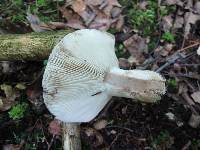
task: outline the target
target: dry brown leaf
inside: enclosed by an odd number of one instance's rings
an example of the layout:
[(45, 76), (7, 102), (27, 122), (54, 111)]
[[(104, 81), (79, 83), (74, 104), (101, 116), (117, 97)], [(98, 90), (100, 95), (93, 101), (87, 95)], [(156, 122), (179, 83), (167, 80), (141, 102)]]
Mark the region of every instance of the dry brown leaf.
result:
[(111, 24), (117, 21), (116, 19), (104, 18), (100, 16), (97, 16), (94, 21), (90, 24), (89, 28), (96, 29), (104, 31), (108, 30), (110, 28)]
[(99, 120), (93, 124), (93, 125), (96, 130), (100, 130), (106, 127), (108, 123), (107, 120), (101, 119), (103, 120)]
[(200, 104), (200, 91), (196, 91), (198, 92), (194, 92), (192, 95), (191, 93), (191, 96), (195, 102)]
[(183, 6), (184, 3), (180, 0), (165, 0), (164, 3), (164, 4), (169, 5), (174, 5)]
[(191, 127), (196, 128), (200, 125), (200, 115), (196, 114), (192, 114), (190, 117), (189, 123), (188, 123)]
[(10, 72), (14, 72), (13, 71), (11, 67), (11, 62), (9, 61), (2, 61), (0, 62), (2, 69), (2, 73), (7, 74), (9, 74)]
[(20, 145), (8, 144), (3, 146), (3, 150), (20, 150), (21, 146)]
[(67, 21), (72, 20), (80, 20), (81, 19), (79, 15), (75, 13), (70, 9), (68, 9), (63, 6), (64, 7), (60, 7), (58, 8), (60, 12), (61, 12), (63, 16)]
[(32, 29), (33, 29), (34, 32), (43, 32), (47, 31), (52, 30), (49, 26), (40, 20), (38, 16), (30, 14), (31, 13), (27, 13), (27, 17), (26, 17), (30, 24)]
[(108, 1), (108, 5), (117, 6), (117, 7), (121, 7), (120, 3), (116, 0), (106, 0)]
[(67, 21), (67, 23), (64, 23), (65, 26), (70, 27), (76, 29), (84, 29), (85, 27), (83, 24), (82, 20), (81, 20), (80, 16), (75, 13), (74, 13), (69, 9), (64, 8), (66, 7), (59, 7), (59, 9), (61, 12), (63, 16)]
[(84, 10), (86, 11), (83, 11), (80, 13), (79, 14), (83, 20), (86, 26), (90, 25), (91, 22), (95, 19), (96, 15), (95, 11), (92, 9), (92, 8), (88, 7)]
[(103, 0), (85, 0), (85, 2), (87, 5), (96, 6), (100, 5), (105, 1)]
[(70, 27), (74, 29), (85, 29), (86, 28), (81, 21), (77, 20), (69, 20), (66, 24), (66, 26)]
[(103, 144), (103, 138), (101, 134), (96, 130), (92, 128), (85, 128), (85, 134), (89, 137), (95, 137), (96, 141), (94, 143), (95, 147)]
[(20, 96), (19, 93), (19, 91), (14, 88), (10, 85), (5, 84), (1, 84), (3, 85), (0, 85), (1, 90), (3, 90), (6, 96), (6, 100), (7, 99), (11, 101), (15, 101), (16, 98)]
[(129, 67), (131, 66), (128, 60), (124, 58), (119, 58), (119, 64), (120, 68), (125, 69), (131, 68)]
[(163, 48), (160, 52), (160, 55), (165, 57), (169, 55), (169, 54), (173, 48), (173, 44), (169, 43), (166, 43)]
[(104, 8), (103, 6), (103, 11), (109, 18), (111, 15), (111, 10), (116, 6), (117, 7), (121, 7), (121, 6), (117, 0), (106, 0), (108, 1), (104, 1), (104, 6), (103, 4)]
[(148, 53), (148, 47), (146, 43), (146, 39), (139, 36), (139, 35), (136, 34), (134, 35), (125, 41), (124, 40), (124, 44), (126, 48), (133, 57), (138, 61), (137, 64), (138, 64), (142, 63), (145, 59), (143, 53)]
[(79, 14), (83, 12), (84, 10), (85, 12), (86, 6), (86, 5), (84, 1), (82, 0), (75, 0), (72, 5), (72, 8), (75, 12)]
[(120, 15), (118, 18), (117, 23), (116, 21), (115, 27), (117, 31), (121, 31), (124, 24), (124, 16)]
[(140, 1), (139, 4), (139, 8), (145, 10), (148, 5), (148, 1)]
[(186, 2), (188, 3), (185, 5), (185, 9), (192, 9), (193, 5), (193, 0), (187, 0)]
[(174, 26), (173, 27), (177, 29), (180, 28), (184, 27), (183, 26), (184, 21), (183, 17), (179, 16), (177, 16), (175, 22), (174, 21)]
[(23, 83), (17, 83), (15, 87), (16, 88), (20, 90), (25, 90), (26, 89), (26, 85)]
[(61, 126), (60, 121), (59, 121), (56, 119), (54, 119), (54, 120), (50, 122), (48, 129), (49, 133), (51, 133), (53, 135), (61, 135)]
[(33, 104), (31, 105), (35, 107), (33, 108), (37, 110), (35, 111), (40, 111), (42, 110), (42, 106), (44, 102), (43, 103), (42, 92), (41, 82), (38, 81), (36, 82), (27, 88), (26, 92), (27, 96), (27, 99)]
[(171, 30), (173, 20), (171, 15), (167, 15), (169, 16), (166, 16), (162, 18), (162, 23), (161, 21), (163, 29), (165, 32), (170, 31), (170, 28)]
[(120, 15), (121, 13), (121, 6), (118, 2), (117, 0), (74, 0), (76, 1), (67, 2), (69, 3), (65, 6), (71, 6), (69, 7), (75, 12), (76, 12), (79, 17), (79, 18), (76, 17), (75, 19), (70, 16), (75, 13), (65, 10), (67, 10), (64, 5), (64, 7), (60, 7), (59, 9), (67, 20), (68, 21), (66, 25), (66, 26), (71, 27), (76, 29), (91, 28), (97, 29), (100, 30), (104, 30), (104, 31), (109, 29), (113, 23), (117, 23), (114, 27), (118, 29), (116, 30), (121, 30), (122, 26), (124, 22), (123, 21), (124, 18)]
[(111, 17), (114, 18), (119, 17), (122, 11), (122, 9), (118, 7), (114, 7), (113, 9), (112, 7), (111, 13)]
[(194, 4), (194, 9), (199, 15), (200, 13), (200, 1), (196, 1), (195, 6)]
[(11, 107), (15, 105), (15, 101), (12, 101), (2, 97), (0, 97), (0, 112), (3, 111), (1, 112), (9, 110)]
[(67, 27), (67, 25), (65, 23), (61, 22), (49, 22), (48, 25), (49, 26), (53, 29), (63, 29)]
[(191, 25), (196, 23), (196, 21), (200, 20), (200, 15), (192, 13), (193, 12), (186, 12), (184, 18), (185, 29), (184, 30), (184, 35), (187, 39), (189, 34), (190, 33)]

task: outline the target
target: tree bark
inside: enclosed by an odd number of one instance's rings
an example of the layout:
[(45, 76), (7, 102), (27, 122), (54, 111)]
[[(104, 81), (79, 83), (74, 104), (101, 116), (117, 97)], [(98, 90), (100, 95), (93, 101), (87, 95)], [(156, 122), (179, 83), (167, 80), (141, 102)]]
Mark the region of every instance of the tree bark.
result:
[(43, 60), (47, 58), (55, 45), (59, 42), (59, 40), (63, 38), (64, 36), (73, 31), (67, 30), (63, 30), (65, 31), (54, 31), (37, 33), (17, 34), (12, 34), (0, 35), (0, 61), (7, 60), (7, 61), (22, 60)]
[(75, 123), (63, 123), (63, 142), (64, 140), (63, 144), (64, 142), (63, 149), (66, 150), (81, 150), (81, 146), (80, 133), (80, 125)]

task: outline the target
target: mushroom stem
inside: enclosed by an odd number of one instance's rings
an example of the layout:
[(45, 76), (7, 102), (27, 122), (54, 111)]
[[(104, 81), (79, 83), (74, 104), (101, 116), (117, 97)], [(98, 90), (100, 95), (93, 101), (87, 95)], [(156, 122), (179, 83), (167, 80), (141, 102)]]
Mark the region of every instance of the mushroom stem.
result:
[(107, 84), (110, 95), (113, 96), (123, 97), (135, 99), (139, 100), (143, 102), (154, 102), (160, 99), (160, 96), (164, 94), (166, 89), (165, 88), (165, 80), (157, 73), (152, 71), (146, 70), (123, 70), (118, 68), (114, 68), (109, 71), (105, 77), (104, 82)]
[(76, 123), (63, 123), (63, 142), (64, 144), (63, 149), (66, 150), (81, 150), (81, 146), (80, 133), (80, 124)]

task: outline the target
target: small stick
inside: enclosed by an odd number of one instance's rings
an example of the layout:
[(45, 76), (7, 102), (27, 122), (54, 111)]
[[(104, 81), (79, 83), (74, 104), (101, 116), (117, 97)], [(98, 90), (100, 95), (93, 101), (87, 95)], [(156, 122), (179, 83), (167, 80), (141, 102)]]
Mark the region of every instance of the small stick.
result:
[(64, 140), (63, 145), (64, 143), (63, 149), (66, 150), (81, 150), (81, 146), (80, 133), (80, 125), (77, 123), (63, 123), (63, 142)]

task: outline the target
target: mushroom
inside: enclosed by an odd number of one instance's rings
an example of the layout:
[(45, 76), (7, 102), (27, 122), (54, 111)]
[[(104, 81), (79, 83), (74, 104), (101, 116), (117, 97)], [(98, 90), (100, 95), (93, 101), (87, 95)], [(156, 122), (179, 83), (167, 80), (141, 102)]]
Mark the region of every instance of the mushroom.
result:
[[(147, 70), (123, 70), (119, 68), (118, 60), (115, 54), (115, 40), (114, 36), (106, 32), (99, 31), (94, 29), (82, 29), (66, 35), (54, 48), (49, 58), (43, 77), (43, 96), (45, 104), (51, 113), (58, 119), (65, 122), (66, 131), (65, 134), (71, 134), (64, 137), (64, 149), (70, 149), (65, 146), (74, 143), (70, 142), (70, 138), (77, 136), (79, 139), (77, 132), (78, 128), (74, 125), (84, 122), (88, 122), (95, 118), (113, 96), (124, 97), (149, 103), (152, 102), (157, 102), (165, 92), (165, 79), (155, 72)], [(74, 145), (77, 145), (76, 141)]]

